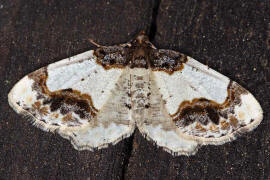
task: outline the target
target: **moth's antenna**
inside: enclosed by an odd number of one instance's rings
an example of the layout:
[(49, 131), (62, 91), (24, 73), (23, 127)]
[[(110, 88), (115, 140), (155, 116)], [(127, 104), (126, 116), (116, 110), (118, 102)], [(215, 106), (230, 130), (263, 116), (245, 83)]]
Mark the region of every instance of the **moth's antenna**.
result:
[(104, 46), (100, 45), (97, 43), (92, 39), (89, 39), (87, 40), (95, 46), (99, 48)]

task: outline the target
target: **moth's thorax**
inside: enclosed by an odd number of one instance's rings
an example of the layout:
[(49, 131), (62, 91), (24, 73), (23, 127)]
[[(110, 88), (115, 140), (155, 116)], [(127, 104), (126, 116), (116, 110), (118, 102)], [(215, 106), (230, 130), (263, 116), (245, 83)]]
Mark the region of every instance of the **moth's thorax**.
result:
[(132, 68), (136, 67), (139, 68), (143, 68), (147, 69), (150, 68), (150, 60), (149, 56), (150, 48), (148, 47), (138, 46), (131, 50), (132, 58), (130, 60), (130, 67)]

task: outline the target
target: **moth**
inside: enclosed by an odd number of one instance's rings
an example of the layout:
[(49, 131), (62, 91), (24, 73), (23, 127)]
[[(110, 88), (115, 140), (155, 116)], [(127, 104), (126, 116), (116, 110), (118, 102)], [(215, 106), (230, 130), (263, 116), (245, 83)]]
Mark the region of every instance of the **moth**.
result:
[(220, 145), (233, 140), (238, 136), (257, 127), (263, 119), (263, 112), (260, 105), (251, 93), (235, 82), (188, 56), (172, 50), (158, 49), (151, 43), (145, 33), (141, 31), (135, 39), (125, 44), (110, 46), (98, 46), (95, 50), (91, 50), (49, 65), (29, 74), (23, 78), (13, 87), (8, 96), (9, 104), (17, 113), (31, 117), (33, 124), (45, 131), (56, 132), (70, 141), (76, 150), (90, 150), (104, 148), (111, 144), (115, 144), (121, 140), (130, 136), (136, 127), (146, 138), (173, 155), (190, 155), (195, 154), (201, 145)]

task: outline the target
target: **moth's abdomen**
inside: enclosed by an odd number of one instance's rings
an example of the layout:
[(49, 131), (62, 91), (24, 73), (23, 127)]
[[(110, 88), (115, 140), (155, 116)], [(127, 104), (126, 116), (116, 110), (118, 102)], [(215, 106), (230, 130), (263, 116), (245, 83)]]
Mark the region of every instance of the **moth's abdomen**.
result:
[(131, 94), (131, 105), (133, 117), (136, 120), (141, 119), (141, 116), (142, 118), (144, 113), (143, 111), (148, 108), (149, 108), (149, 104), (150, 86), (150, 71), (146, 69), (140, 68), (133, 68), (135, 69), (131, 69)]

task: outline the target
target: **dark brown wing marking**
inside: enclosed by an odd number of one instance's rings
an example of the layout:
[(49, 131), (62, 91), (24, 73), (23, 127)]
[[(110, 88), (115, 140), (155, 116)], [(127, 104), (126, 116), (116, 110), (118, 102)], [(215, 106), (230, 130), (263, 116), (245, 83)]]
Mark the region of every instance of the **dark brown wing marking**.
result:
[(171, 74), (175, 71), (181, 71), (184, 67), (183, 63), (186, 63), (188, 60), (187, 56), (183, 54), (172, 50), (168, 50), (160, 49), (161, 50), (152, 49), (150, 53), (150, 64), (153, 71), (163, 71), (169, 73), (167, 74)]
[[(72, 112), (78, 115), (81, 119), (85, 120), (89, 120), (93, 119), (96, 115), (98, 111), (94, 106), (90, 95), (81, 93), (77, 90), (69, 89), (65, 89), (51, 92), (46, 85), (46, 83), (48, 76), (46, 68), (42, 68), (28, 75), (29, 78), (34, 80), (34, 83), (32, 87), (33, 91), (37, 92), (37, 101), (33, 104), (32, 109), (29, 109), (30, 112), (35, 112), (38, 110), (42, 115), (42, 110), (44, 115), (53, 114), (54, 118), (59, 118), (59, 113), (63, 116), (62, 121), (66, 123), (69, 120), (73, 122), (78, 121), (76, 117), (72, 117)], [(45, 122), (48, 123), (50, 122)]]
[(97, 58), (96, 62), (104, 67), (104, 69), (119, 68), (124, 68), (129, 62), (127, 59), (127, 49), (123, 47), (119, 46), (110, 46), (106, 47), (101, 47), (95, 50), (94, 53), (94, 54)]
[(219, 132), (219, 130), (229, 130), (231, 125), (231, 130), (234, 131), (240, 126), (236, 117), (235, 116), (234, 107), (237, 105), (241, 105), (240, 95), (249, 93), (246, 90), (236, 83), (231, 81), (229, 84), (227, 89), (228, 95), (225, 101), (221, 104), (214, 101), (203, 98), (197, 98), (190, 101), (185, 101), (181, 103), (176, 114), (170, 115), (178, 128), (182, 129), (186, 129), (190, 125), (195, 124), (195, 126), (189, 130), (186, 130), (188, 134), (197, 136), (201, 136), (201, 133), (206, 131)]

